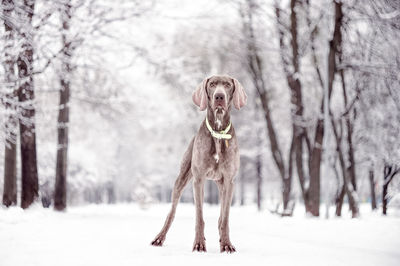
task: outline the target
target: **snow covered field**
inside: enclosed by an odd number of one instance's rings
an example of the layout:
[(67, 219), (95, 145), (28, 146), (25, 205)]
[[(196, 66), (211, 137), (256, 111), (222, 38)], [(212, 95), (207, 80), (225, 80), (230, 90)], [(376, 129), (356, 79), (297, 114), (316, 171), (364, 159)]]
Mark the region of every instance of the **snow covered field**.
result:
[(305, 218), (299, 205), (294, 218), (281, 218), (270, 214), (266, 211), (259, 213), (252, 207), (232, 207), (231, 218), (231, 240), (239, 252), (232, 254), (219, 254), (217, 222), (219, 211), (218, 207), (205, 205), (205, 235), (207, 239), (207, 253), (191, 253), (194, 236), (194, 206), (190, 204), (179, 204), (177, 215), (163, 247), (153, 247), (149, 244), (163, 224), (169, 205), (153, 205), (145, 210), (134, 204), (96, 205), (80, 207), (70, 207), (66, 213), (59, 213), (36, 206), (26, 212), (19, 208), (4, 209), (0, 207), (0, 266), (7, 266), (116, 265), (234, 265), (342, 265), (400, 265), (400, 216), (384, 217), (365, 208), (360, 219), (340, 218), (341, 219)]

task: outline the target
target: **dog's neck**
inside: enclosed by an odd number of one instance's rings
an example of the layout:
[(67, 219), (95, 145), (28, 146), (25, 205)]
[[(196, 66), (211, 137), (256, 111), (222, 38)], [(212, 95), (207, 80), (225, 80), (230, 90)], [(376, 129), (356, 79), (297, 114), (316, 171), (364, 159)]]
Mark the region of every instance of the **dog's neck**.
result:
[(210, 125), (214, 131), (219, 131), (223, 130), (227, 128), (230, 122), (230, 114), (229, 110), (222, 113), (218, 113), (214, 111), (211, 109), (207, 109), (207, 117)]
[[(211, 108), (207, 108), (207, 118), (210, 125), (214, 131), (218, 132), (226, 129), (228, 126), (230, 122), (230, 110), (220, 113), (214, 112)], [(219, 139), (212, 137), (215, 147), (215, 154), (213, 155), (217, 164), (218, 164), (220, 159), (222, 155), (226, 150), (227, 148), (227, 144), (230, 140), (225, 140)]]

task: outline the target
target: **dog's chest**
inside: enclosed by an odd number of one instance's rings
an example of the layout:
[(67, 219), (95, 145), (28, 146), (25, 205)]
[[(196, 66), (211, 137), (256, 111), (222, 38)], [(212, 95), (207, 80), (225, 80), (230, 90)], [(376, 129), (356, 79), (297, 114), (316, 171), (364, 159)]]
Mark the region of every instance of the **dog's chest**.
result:
[(210, 168), (209, 168), (206, 174), (206, 178), (210, 180), (215, 180), (213, 181), (219, 180), (223, 177), (222, 172), (224, 171), (222, 171), (217, 168), (218, 169)]
[(225, 154), (221, 154), (215, 153), (209, 159), (208, 166), (209, 164), (209, 166), (206, 173), (206, 178), (212, 180), (218, 180), (222, 178), (224, 173), (227, 173), (227, 167), (229, 166), (227, 160), (228, 159)]

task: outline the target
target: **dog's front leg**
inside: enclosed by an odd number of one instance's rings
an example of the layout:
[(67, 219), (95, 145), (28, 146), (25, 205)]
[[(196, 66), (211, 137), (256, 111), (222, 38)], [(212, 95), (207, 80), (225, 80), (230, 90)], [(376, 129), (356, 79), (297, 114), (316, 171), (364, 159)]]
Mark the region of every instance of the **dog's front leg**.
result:
[(219, 225), (220, 239), (220, 252), (226, 252), (231, 253), (236, 251), (235, 247), (231, 243), (229, 235), (229, 216), (230, 208), (232, 200), (234, 188), (234, 183), (230, 181), (231, 182), (224, 182), (223, 184), (219, 184), (221, 199), (220, 197), (221, 205), (221, 212), (218, 225)]
[(193, 246), (193, 251), (206, 252), (206, 247), (204, 233), (203, 207), (204, 193), (204, 178), (196, 178), (193, 180), (194, 202), (195, 200), (196, 215), (195, 238)]

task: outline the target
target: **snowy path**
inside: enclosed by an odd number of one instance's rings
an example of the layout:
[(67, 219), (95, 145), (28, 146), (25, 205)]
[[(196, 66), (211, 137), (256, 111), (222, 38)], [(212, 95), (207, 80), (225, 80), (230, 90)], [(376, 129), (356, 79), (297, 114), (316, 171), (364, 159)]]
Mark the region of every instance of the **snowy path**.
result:
[(147, 210), (142, 210), (136, 205), (104, 205), (69, 208), (67, 213), (59, 213), (37, 207), (27, 211), (16, 208), (8, 210), (0, 208), (0, 262), (1, 266), (106, 265), (200, 265), (204, 266), (219, 265), (340, 265), (380, 265), (384, 266), (400, 265), (400, 217), (390, 217), (383, 218), (378, 214), (365, 214), (361, 219), (353, 220), (347, 218), (326, 220), (305, 218), (300, 214), (293, 218), (280, 218), (269, 214), (265, 211), (261, 213), (250, 207), (233, 207), (231, 217), (231, 240), (239, 252), (232, 254), (219, 254), (217, 222), (219, 211), (218, 207), (205, 206), (205, 216), (207, 245), (208, 253), (197, 254), (191, 252), (194, 235), (194, 207), (190, 204), (179, 204), (174, 224), (167, 237), (164, 248), (153, 247), (148, 245), (161, 227), (169, 207), (168, 205), (153, 206)]

